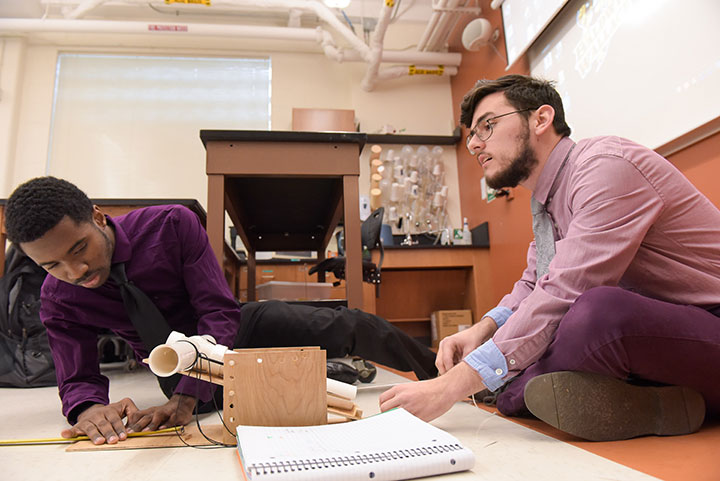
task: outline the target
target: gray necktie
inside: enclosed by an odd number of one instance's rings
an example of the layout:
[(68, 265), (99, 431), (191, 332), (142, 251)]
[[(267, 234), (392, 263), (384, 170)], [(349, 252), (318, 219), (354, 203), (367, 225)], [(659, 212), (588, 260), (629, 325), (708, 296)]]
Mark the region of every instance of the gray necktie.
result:
[(531, 200), (531, 210), (533, 218), (533, 231), (535, 239), (536, 249), (536, 279), (539, 279), (548, 272), (550, 263), (555, 254), (555, 242), (551, 218), (544, 205), (539, 202), (533, 197)]

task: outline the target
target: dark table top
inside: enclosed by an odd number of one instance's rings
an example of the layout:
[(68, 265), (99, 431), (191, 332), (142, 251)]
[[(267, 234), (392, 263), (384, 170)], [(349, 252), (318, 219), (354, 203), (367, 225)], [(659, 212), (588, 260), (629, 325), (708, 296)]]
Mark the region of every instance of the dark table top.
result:
[(361, 151), (367, 141), (367, 134), (350, 132), (320, 132), (286, 131), (248, 130), (200, 130), (200, 137), (205, 147), (209, 141), (265, 142), (267, 141), (282, 142), (304, 142), (327, 143), (356, 143)]

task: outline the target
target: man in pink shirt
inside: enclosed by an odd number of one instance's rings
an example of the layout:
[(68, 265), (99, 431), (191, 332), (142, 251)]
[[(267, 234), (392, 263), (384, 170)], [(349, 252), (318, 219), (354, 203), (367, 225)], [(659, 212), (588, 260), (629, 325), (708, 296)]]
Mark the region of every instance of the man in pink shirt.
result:
[(466, 145), (482, 166), (488, 185), (495, 188), (522, 186), (531, 190), (535, 238), (527, 252), (528, 267), (509, 293), (473, 327), (441, 341), (436, 362), (441, 376), (432, 380), (395, 387), (380, 396), (382, 410), (401, 406), (428, 421), (444, 413), (457, 401), (483, 389), (497, 392), (497, 407), (506, 416), (529, 412), (562, 430), (588, 440), (615, 440), (650, 434), (669, 435), (692, 433), (702, 425), (705, 415), (720, 412), (720, 384), (712, 374), (720, 369), (720, 211), (663, 157), (644, 147), (619, 137), (598, 137), (572, 142), (559, 95), (550, 83), (522, 75), (509, 75), (493, 81), (482, 80), (463, 98), (461, 120), (470, 130)]

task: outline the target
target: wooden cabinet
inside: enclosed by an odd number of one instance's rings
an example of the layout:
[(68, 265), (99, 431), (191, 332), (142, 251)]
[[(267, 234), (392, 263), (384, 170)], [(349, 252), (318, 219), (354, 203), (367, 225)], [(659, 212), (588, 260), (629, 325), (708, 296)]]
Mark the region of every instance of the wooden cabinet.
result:
[[(386, 319), (410, 335), (429, 345), (431, 333), (430, 326), (430, 316), (433, 311), (442, 310), (471, 309), (474, 322), (494, 306), (490, 289), (489, 250), (483, 247), (455, 246), (451, 247), (429, 247), (389, 248), (385, 250), (379, 298), (375, 294), (375, 286), (363, 282), (363, 309)], [(261, 261), (256, 270), (258, 284), (272, 281), (317, 282), (317, 276), (306, 273), (315, 262), (275, 262)], [(241, 276), (241, 301), (247, 300), (247, 288), (245, 283), (247, 266), (243, 266), (244, 272)], [(332, 299), (344, 299), (346, 293), (342, 284), (332, 290)], [(379, 256), (378, 251), (373, 251), (373, 261), (377, 263)], [(335, 280), (333, 274), (328, 274), (327, 283)]]
[[(364, 309), (388, 320), (410, 335), (430, 344), (430, 314), (437, 310), (471, 309), (473, 316), (473, 322), (493, 307), (490, 289), (489, 252), (487, 248), (471, 247), (433, 247), (429, 248), (414, 247), (386, 249), (382, 270), (382, 280), (379, 297), (375, 297), (374, 287), (365, 283)], [(372, 258), (376, 261), (380, 256), (375, 251)]]

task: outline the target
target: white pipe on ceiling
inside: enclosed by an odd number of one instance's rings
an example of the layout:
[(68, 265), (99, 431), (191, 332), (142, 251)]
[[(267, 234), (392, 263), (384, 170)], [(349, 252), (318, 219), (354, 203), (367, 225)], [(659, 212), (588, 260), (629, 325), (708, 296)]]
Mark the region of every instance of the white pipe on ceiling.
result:
[[(369, 48), (349, 27), (339, 20), (332, 10), (319, 1), (315, 0), (213, 0), (210, 7), (200, 4), (187, 4), (198, 9), (204, 9), (222, 6), (252, 8), (259, 10), (266, 10), (271, 9), (287, 11), (297, 9), (315, 14), (329, 25), (337, 32), (356, 50), (362, 55), (363, 59), (367, 61), (369, 57)], [(109, 1), (107, 0), (87, 0), (70, 13), (72, 14), (80, 10), (82, 14), (88, 13), (91, 9)], [(151, 6), (155, 3), (165, 6), (164, 2), (144, 0), (121, 0), (125, 3)]]
[(457, 74), (457, 67), (446, 67), (441, 69), (436, 66), (422, 66), (418, 67), (406, 66), (394, 66), (385, 68), (378, 73), (378, 80), (387, 80), (407, 76), (422, 75), (453, 76)]
[(0, 18), (0, 35), (5, 35), (12, 32), (19, 33), (44, 32), (73, 32), (101, 34), (105, 33), (128, 34), (147, 34), (170, 35), (186, 34), (201, 36), (214, 36), (308, 41), (317, 41), (316, 29), (263, 26), (185, 23), (181, 24), (154, 22), (97, 20), (33, 19), (14, 19)]
[(78, 5), (76, 8), (66, 14), (65, 13), (65, 17), (71, 19), (77, 19), (82, 17), (89, 12), (100, 5), (106, 2), (108, 0), (86, 0)]
[(385, 33), (390, 22), (390, 18), (393, 11), (393, 4), (386, 1), (381, 9), (380, 16), (370, 39), (370, 53), (368, 63), (368, 67), (365, 76), (362, 81), (361, 88), (367, 91), (372, 91), (375, 86), (382, 57), (382, 53)]
[[(86, 20), (66, 19), (0, 19), (0, 36), (10, 33), (53, 32), (111, 33), (213, 36), (308, 41), (319, 43), (327, 57), (337, 62), (350, 61), (365, 61), (369, 65), (361, 87), (368, 91), (372, 90), (379, 79), (395, 78), (404, 75), (416, 75), (420, 72), (439, 72), (443, 75), (455, 75), (462, 58), (461, 53), (450, 53), (414, 51), (387, 51), (383, 49), (384, 35), (390, 22), (392, 8), (384, 3), (369, 47), (343, 23), (335, 15), (328, 7), (316, 0), (213, 0), (213, 5), (293, 11), (296, 16), (298, 10), (314, 13), (332, 27), (352, 46), (352, 51), (339, 48), (335, 45), (332, 35), (321, 27), (306, 28), (218, 24), (152, 22), (140, 21)], [(441, 14), (435, 11), (422, 40), (426, 43), (440, 28), (447, 28), (446, 11)], [(86, 0), (66, 15), (72, 18), (79, 18), (109, 0)], [(380, 62), (393, 62), (413, 65), (394, 67), (380, 71)], [(148, 0), (123, 0), (123, 2), (149, 6)], [(456, 6), (460, 0), (438, 0), (443, 5), (450, 3)], [(431, 67), (416, 69), (414, 65), (435, 65)], [(435, 28), (429, 30), (431, 23)], [(198, 4), (199, 8), (208, 8)]]
[[(105, 33), (176, 35), (185, 34), (203, 36), (219, 36), (307, 41), (316, 41), (322, 44), (323, 38), (329, 44), (334, 45), (331, 34), (320, 27), (312, 28), (301, 28), (215, 24), (120, 21), (103, 20), (19, 19), (0, 18), (0, 36), (19, 33), (54, 32)], [(456, 66), (460, 65), (462, 57), (461, 53), (448, 53), (405, 51), (383, 51), (381, 58), (383, 62), (432, 65), (437, 64)], [(346, 50), (338, 61), (364, 61), (358, 52)], [(322, 32), (318, 38), (318, 31)]]
[(419, 51), (425, 51), (427, 46), (428, 40), (435, 30), (437, 26), (438, 22), (440, 18), (440, 11), (436, 9), (444, 8), (446, 4), (446, 0), (438, 0), (437, 4), (433, 6), (433, 12), (429, 21), (426, 27), (416, 48)]
[(457, 8), (461, 0), (447, 0), (444, 5), (447, 10), (441, 12), (440, 16), (435, 28), (430, 34), (426, 44), (424, 50), (436, 51), (444, 47), (451, 28), (453, 28), (459, 17), (460, 13), (451, 10)]

